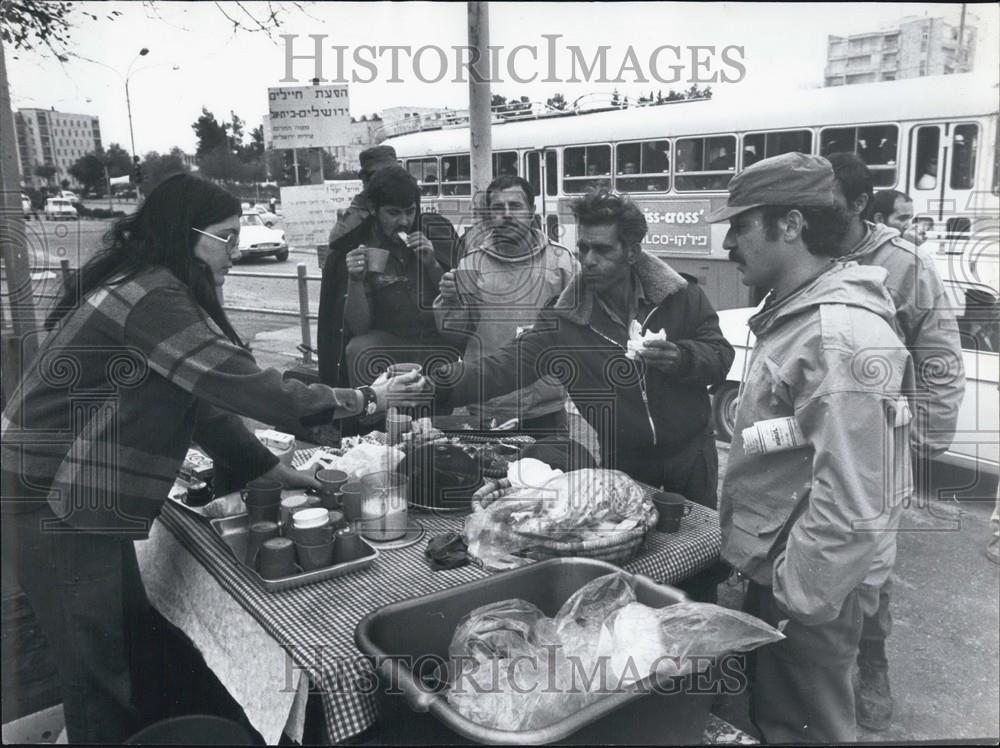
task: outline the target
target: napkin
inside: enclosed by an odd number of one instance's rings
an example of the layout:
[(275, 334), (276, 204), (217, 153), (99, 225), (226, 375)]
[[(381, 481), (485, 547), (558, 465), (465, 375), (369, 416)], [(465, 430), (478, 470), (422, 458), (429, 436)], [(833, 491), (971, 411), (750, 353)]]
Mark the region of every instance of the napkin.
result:
[(563, 474), (563, 470), (555, 469), (540, 460), (533, 458), (522, 458), (508, 464), (507, 477), (513, 488), (542, 488), (550, 479)]
[(648, 341), (659, 340), (666, 341), (667, 339), (665, 331), (661, 330), (657, 332), (647, 331), (643, 334), (641, 325), (637, 320), (632, 320), (629, 329), (629, 339), (626, 346), (626, 357), (634, 360), (638, 351), (644, 348), (644, 342)]

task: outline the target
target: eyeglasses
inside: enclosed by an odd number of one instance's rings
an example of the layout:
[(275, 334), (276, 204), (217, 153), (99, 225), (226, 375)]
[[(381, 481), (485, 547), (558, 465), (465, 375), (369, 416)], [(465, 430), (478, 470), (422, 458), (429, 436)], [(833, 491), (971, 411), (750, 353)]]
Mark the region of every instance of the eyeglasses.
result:
[(192, 230), (198, 233), (226, 244), (228, 248), (233, 248), (238, 245), (239, 235), (237, 232), (230, 233), (227, 237), (221, 237), (217, 235), (192, 227)]

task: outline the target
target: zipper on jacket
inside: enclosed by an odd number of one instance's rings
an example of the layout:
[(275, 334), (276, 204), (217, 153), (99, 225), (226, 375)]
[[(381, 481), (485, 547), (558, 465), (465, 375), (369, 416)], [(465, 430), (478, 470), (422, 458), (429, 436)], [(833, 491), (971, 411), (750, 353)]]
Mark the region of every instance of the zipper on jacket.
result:
[[(645, 373), (640, 374), (640, 392), (648, 422), (651, 430), (654, 446), (658, 445), (658, 440), (656, 428), (650, 411), (647, 391), (646, 386)], [(627, 352), (627, 348), (604, 334), (591, 325), (587, 325), (589, 329), (606, 341), (610, 343), (619, 349)], [(646, 318), (647, 322), (656, 310), (655, 308)]]

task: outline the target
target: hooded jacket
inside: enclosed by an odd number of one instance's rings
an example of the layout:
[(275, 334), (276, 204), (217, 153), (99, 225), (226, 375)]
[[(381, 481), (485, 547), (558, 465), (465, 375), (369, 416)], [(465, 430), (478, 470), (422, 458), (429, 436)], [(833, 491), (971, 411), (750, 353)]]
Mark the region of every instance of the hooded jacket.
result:
[(626, 358), (626, 339), (608, 326), (582, 276), (576, 275), (559, 297), (541, 312), (532, 329), (473, 366), (463, 362), (440, 368), (435, 376), (438, 396), (453, 407), (510, 392), (544, 377), (565, 387), (581, 414), (597, 432), (603, 465), (612, 468), (628, 466), (630, 453), (653, 448), (666, 455), (679, 451), (706, 428), (711, 413), (707, 387), (724, 381), (735, 354), (719, 328), (717, 314), (696, 282), (689, 281), (660, 260), (643, 252), (633, 268), (645, 299), (655, 306), (644, 321), (645, 330), (661, 331), (684, 352), (682, 369), (670, 375)]
[(914, 418), (912, 436), (914, 447), (935, 457), (947, 450), (953, 440), (965, 387), (965, 376), (958, 325), (932, 256), (904, 239), (891, 227), (865, 222), (868, 232), (843, 260), (885, 268), (887, 272), (886, 287), (896, 309), (894, 326), (912, 356), (915, 373), (915, 387), (910, 397)]
[[(524, 253), (514, 256), (497, 251), (489, 233), (479, 235), (480, 241), (473, 244), (459, 263), (458, 269), (476, 273), (475, 288), (461, 289), (463, 303), (450, 306), (440, 294), (434, 302), (436, 327), (446, 339), (464, 347), (463, 360), (473, 365), (515, 338), (518, 327), (529, 328), (546, 302), (562, 293), (578, 271), (578, 263), (572, 253), (564, 247), (547, 239), (543, 232), (534, 228), (524, 244)], [(470, 403), (469, 408), (473, 414), (481, 412), (502, 421), (515, 417), (523, 419), (536, 418), (562, 410), (566, 399), (563, 388), (540, 380), (522, 389), (493, 399), (480, 405)]]
[[(723, 560), (759, 584), (772, 587), (775, 598), (795, 619), (809, 625), (835, 620), (848, 594), (862, 583), (878, 587), (887, 579), (895, 558), (895, 534), (902, 504), (911, 493), (911, 462), (909, 458), (909, 409), (902, 391), (913, 381), (910, 357), (891, 326), (895, 309), (884, 286), (885, 269), (851, 264), (836, 266), (782, 301), (767, 305), (748, 322), (757, 339), (744, 380), (720, 503)], [(762, 420), (793, 417), (807, 442), (797, 449), (754, 455), (746, 453), (742, 431)]]

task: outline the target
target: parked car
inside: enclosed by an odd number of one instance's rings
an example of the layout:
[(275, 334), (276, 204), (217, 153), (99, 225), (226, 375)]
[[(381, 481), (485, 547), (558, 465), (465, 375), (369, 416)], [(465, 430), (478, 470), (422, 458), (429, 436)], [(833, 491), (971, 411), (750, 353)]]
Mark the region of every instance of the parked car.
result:
[(243, 203), (242, 206), (243, 213), (257, 213), (261, 218), (264, 225), (268, 227), (272, 227), (282, 221), (282, 217), (278, 214), (269, 210), (265, 206), (258, 204), (252, 206), (248, 203)]
[(81, 202), (79, 196), (75, 192), (68, 190), (61, 190), (59, 197), (68, 200), (72, 203), (77, 203)]
[(77, 210), (68, 199), (60, 197), (50, 197), (46, 202), (44, 210), (45, 218), (51, 220), (78, 220), (79, 216)]
[[(1000, 471), (1000, 446), (996, 437), (1000, 430), (1000, 375), (997, 370), (1000, 347), (998, 339), (998, 291), (988, 285), (970, 281), (945, 279), (944, 284), (956, 316), (960, 332), (966, 380), (966, 390), (960, 410), (955, 437), (950, 450), (939, 458), (943, 462), (997, 475)], [(733, 437), (740, 388), (755, 338), (746, 323), (758, 308), (742, 308), (719, 311), (721, 331), (737, 352), (725, 383), (715, 388), (713, 395), (713, 420), (718, 440), (729, 442)]]
[(240, 239), (238, 249), (238, 256), (235, 251), (232, 256), (233, 261), (259, 257), (274, 256), (278, 262), (285, 262), (289, 255), (289, 249), (282, 231), (268, 227), (257, 212), (253, 208), (243, 212), (240, 222)]

